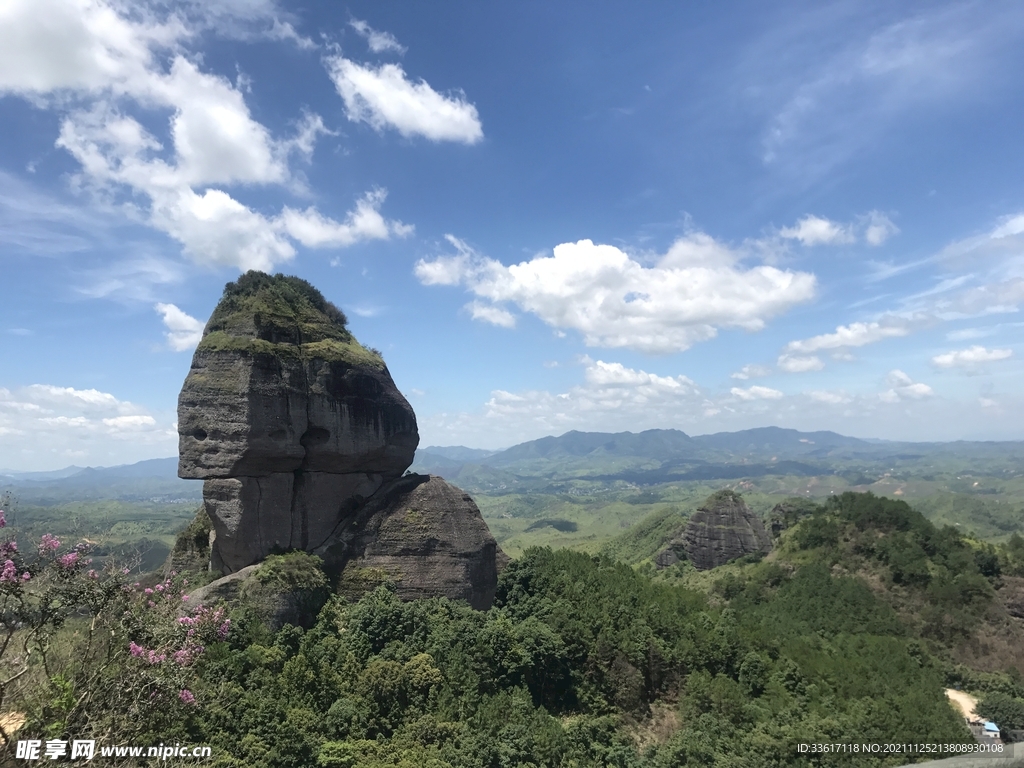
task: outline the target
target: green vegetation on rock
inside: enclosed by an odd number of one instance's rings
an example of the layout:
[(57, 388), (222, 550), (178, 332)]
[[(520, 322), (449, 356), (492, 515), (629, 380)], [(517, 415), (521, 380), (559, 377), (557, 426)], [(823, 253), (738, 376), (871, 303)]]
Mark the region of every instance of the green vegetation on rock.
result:
[(359, 344), (347, 328), (347, 318), (341, 310), (326, 300), (320, 292), (306, 281), (296, 277), (279, 274), (272, 276), (256, 271), (248, 271), (235, 282), (227, 284), (221, 300), (211, 316), (197, 350), (209, 352), (229, 351), (305, 360), (320, 359), (381, 369), (384, 364), (378, 352)]

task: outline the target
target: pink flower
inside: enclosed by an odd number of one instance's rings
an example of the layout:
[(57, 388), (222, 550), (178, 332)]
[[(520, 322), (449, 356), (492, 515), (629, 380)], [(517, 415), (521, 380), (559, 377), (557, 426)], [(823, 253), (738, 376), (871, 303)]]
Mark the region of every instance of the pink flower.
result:
[(79, 553), (76, 551), (72, 551), (59, 558), (59, 564), (62, 568), (71, 570), (77, 563), (79, 558)]
[(8, 556), (18, 551), (17, 543), (13, 540), (6, 541), (0, 544), (0, 556)]
[(98, 574), (94, 569), (90, 569), (87, 574), (88, 578), (93, 579), (98, 579)]
[(194, 705), (196, 701), (194, 694), (187, 689), (182, 689), (179, 694), (179, 698), (184, 704), (189, 705)]
[(145, 588), (144, 593), (147, 595), (152, 595), (153, 593), (153, 589), (149, 588)]
[(60, 540), (49, 533), (42, 535), (39, 546), (39, 552), (42, 554), (55, 551), (60, 548)]
[(229, 632), (230, 626), (230, 619), (223, 622), (220, 626), (217, 631), (218, 638), (222, 640), (226, 639)]
[(139, 657), (143, 655), (145, 651), (145, 649), (137, 644), (133, 640), (129, 644), (129, 648), (131, 656), (135, 657)]
[(18, 577), (16, 568), (12, 560), (7, 559), (4, 564), (2, 570), (0, 570), (0, 582), (5, 583), (18, 583)]
[(4, 510), (0, 509), (0, 528), (6, 527), (6, 520), (4, 512)]
[(122, 570), (122, 575), (127, 575), (130, 573), (130, 569), (126, 568), (125, 568), (123, 569)]
[(154, 601), (150, 600), (147, 602), (148, 607), (153, 607), (157, 604)]
[(31, 579), (31, 574), (27, 571), (23, 573), (21, 577), (22, 581), (27, 581)]
[(183, 602), (187, 602), (189, 599), (189, 595), (185, 594), (183, 594), (181, 598)]

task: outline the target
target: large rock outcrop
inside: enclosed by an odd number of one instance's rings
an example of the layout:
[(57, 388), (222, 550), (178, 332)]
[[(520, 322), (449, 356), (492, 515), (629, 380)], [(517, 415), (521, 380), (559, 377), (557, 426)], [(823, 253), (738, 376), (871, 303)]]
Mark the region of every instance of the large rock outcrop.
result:
[[(342, 534), (348, 543), (353, 520), (366, 518), (369, 501), (380, 515), (384, 498), (394, 498), (395, 483), (412, 462), (418, 442), (416, 418), (411, 406), (397, 389), (379, 353), (358, 343), (347, 329), (345, 316), (308, 283), (298, 278), (250, 272), (226, 286), (223, 297), (208, 322), (178, 400), (179, 477), (204, 479), (204, 505), (213, 527), (210, 550), (210, 567), (226, 575), (263, 561), (268, 555), (293, 550), (328, 551)], [(410, 528), (406, 539), (392, 544), (405, 548), (404, 571), (395, 570), (395, 580), (404, 575), (410, 597), (420, 592), (462, 597), (494, 592), (496, 545), (472, 501), (434, 511), (451, 526), (442, 534)], [(434, 554), (442, 540), (453, 555), (450, 563)], [(453, 500), (439, 491), (431, 496), (430, 504), (450, 504)], [(464, 578), (485, 579), (466, 592)], [(383, 551), (360, 539), (360, 551)], [(455, 563), (473, 562), (482, 559), (468, 570)], [(414, 552), (423, 552), (426, 559), (417, 561)], [(431, 479), (437, 489), (443, 481)]]
[(738, 494), (728, 490), (723, 490), (711, 495), (690, 518), (682, 534), (657, 556), (656, 563), (659, 567), (667, 567), (679, 561), (682, 554), (699, 570), (708, 570), (749, 554), (770, 552), (771, 540), (760, 519), (752, 513)]
[(384, 581), (394, 582), (400, 595), (411, 599), (441, 595), (464, 600), (477, 609), (487, 609), (493, 601), (499, 571), (508, 559), (498, 547), (472, 498), (466, 493), (437, 476), (410, 474), (393, 483), (369, 500), (317, 553), (323, 557), (327, 572), (340, 574), (339, 591), (355, 596)]

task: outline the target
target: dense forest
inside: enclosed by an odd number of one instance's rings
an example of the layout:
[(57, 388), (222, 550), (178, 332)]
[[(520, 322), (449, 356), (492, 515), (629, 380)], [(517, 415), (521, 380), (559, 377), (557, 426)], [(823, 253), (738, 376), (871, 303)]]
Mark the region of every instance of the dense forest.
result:
[[(300, 552), (271, 557), (261, 568), (260, 585), (233, 606), (189, 608), (187, 596), (202, 576), (191, 572), (140, 580), (114, 569), (90, 571), (86, 551), (45, 540), (29, 558), (6, 543), (0, 589), (3, 601), (3, 708), (27, 717), (16, 738), (93, 738), (132, 744), (171, 743), (210, 744), (220, 768), (298, 766), (413, 766), (417, 768), (529, 766), (663, 768), (685, 765), (899, 765), (909, 759), (882, 755), (801, 755), (796, 745), (811, 742), (971, 743), (972, 736), (941, 691), (949, 685), (971, 689), (1012, 728), (1024, 707), (1019, 668), (982, 672), (960, 662), (955, 653), (989, 615), (1002, 580), (1024, 574), (1024, 543), (1018, 536), (1005, 546), (979, 545), (950, 528), (937, 528), (903, 502), (848, 492), (822, 506), (805, 504), (795, 510), (773, 554), (706, 573), (706, 590), (692, 585), (685, 563), (664, 571), (567, 550), (530, 549), (503, 570), (494, 607), (484, 613), (442, 598), (402, 603), (385, 584), (352, 604), (333, 594), (315, 558)], [(269, 619), (267, 595), (286, 593), (303, 607), (301, 621), (281, 626)], [(637, 529), (641, 538), (665, 523), (661, 518)]]

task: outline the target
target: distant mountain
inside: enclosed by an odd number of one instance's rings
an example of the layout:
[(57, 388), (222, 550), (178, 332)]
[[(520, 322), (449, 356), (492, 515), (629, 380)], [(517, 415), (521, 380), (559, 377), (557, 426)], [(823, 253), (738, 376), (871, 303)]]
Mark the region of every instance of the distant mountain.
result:
[(84, 468), (73, 465), (58, 470), (29, 472), (6, 469), (0, 469), (0, 479), (25, 480), (48, 480), (64, 478), (81, 472)]
[(871, 444), (861, 439), (848, 437), (829, 431), (805, 432), (775, 427), (767, 427), (744, 430), (737, 432), (726, 432), (697, 436), (692, 439), (699, 445), (726, 451), (740, 456), (747, 455), (759, 455), (779, 453), (816, 453), (828, 448), (872, 448)]
[(570, 431), (558, 437), (547, 437), (523, 443), (489, 457), (485, 463), (491, 466), (504, 467), (523, 462), (590, 457), (594, 458), (623, 457), (665, 460), (694, 454), (700, 449), (692, 438), (679, 430), (649, 430), (639, 433), (605, 433)]
[(467, 462), (479, 462), (497, 453), (497, 451), (493, 451), (482, 449), (469, 448), (464, 446), (428, 446), (417, 450), (417, 457), (422, 452), (447, 459), (458, 463)]
[(134, 464), (103, 468), (77, 468), (73, 474), (59, 476), (64, 470), (53, 473), (27, 473), (2, 480), (1, 485), (14, 489), (22, 502), (47, 506), (74, 500), (93, 500), (100, 499), (172, 501), (201, 499), (202, 483), (194, 480), (182, 480), (177, 477), (177, 456), (143, 461)]
[(466, 462), (462, 460), (457, 460), (423, 449), (417, 449), (411, 469), (417, 472), (427, 474), (440, 474), (444, 471), (451, 471), (456, 470), (462, 466)]

